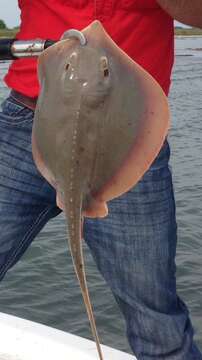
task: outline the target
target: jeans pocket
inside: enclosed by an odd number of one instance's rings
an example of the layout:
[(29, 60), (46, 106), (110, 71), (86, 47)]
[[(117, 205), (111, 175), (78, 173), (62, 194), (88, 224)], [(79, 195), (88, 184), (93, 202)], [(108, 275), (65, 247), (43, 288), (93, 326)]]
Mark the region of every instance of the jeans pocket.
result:
[(8, 97), (1, 105), (0, 119), (0, 123), (8, 125), (18, 125), (23, 124), (28, 122), (32, 122), (34, 114), (34, 112), (23, 104), (19, 103), (10, 97)]

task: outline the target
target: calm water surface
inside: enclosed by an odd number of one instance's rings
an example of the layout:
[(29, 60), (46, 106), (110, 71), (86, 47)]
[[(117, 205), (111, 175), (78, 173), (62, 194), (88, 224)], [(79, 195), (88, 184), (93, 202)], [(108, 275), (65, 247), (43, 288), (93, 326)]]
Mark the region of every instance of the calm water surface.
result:
[[(202, 50), (202, 37), (187, 38), (181, 37), (176, 40), (176, 50), (177, 56), (173, 76), (173, 83), (170, 95), (170, 104), (172, 112), (172, 128), (170, 132), (170, 140), (172, 151), (171, 161), (177, 206), (178, 236), (177, 263), (178, 267), (177, 278), (179, 294), (188, 305), (196, 332), (196, 339), (202, 350), (202, 210), (202, 81)], [(83, 336), (91, 337), (88, 321), (74, 273), (65, 235), (64, 217), (61, 215), (48, 223), (18, 264), (9, 272), (1, 284), (0, 311), (5, 312), (43, 323), (70, 332)], [(124, 333), (124, 322), (110, 291), (99, 274), (87, 248), (85, 247), (86, 264), (88, 273), (88, 282), (96, 314), (98, 328), (102, 342), (129, 352)], [(4, 99), (8, 91), (1, 80), (0, 82), (0, 100)], [(0, 63), (0, 80), (2, 78), (8, 67), (8, 63)]]

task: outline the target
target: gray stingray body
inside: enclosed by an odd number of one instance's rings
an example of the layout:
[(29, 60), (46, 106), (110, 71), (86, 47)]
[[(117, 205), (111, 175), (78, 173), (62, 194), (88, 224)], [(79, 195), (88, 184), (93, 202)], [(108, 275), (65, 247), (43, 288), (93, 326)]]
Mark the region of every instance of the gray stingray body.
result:
[[(93, 315), (86, 284), (81, 242), (82, 212), (93, 204), (94, 198), (98, 197), (101, 203), (109, 200), (126, 191), (136, 183), (149, 166), (161, 147), (167, 131), (168, 123), (167, 103), (161, 90), (154, 80), (141, 69), (117, 47), (105, 32), (100, 23), (96, 22), (84, 30), (87, 40), (87, 45), (82, 46), (75, 40), (63, 40), (59, 43), (46, 50), (39, 60), (39, 75), (41, 86), (41, 91), (36, 110), (33, 129), (33, 151), (34, 159), (39, 170), (52, 185), (56, 188), (58, 195), (64, 204), (64, 208), (68, 223), (70, 247), (74, 264), (91, 324), (92, 331), (96, 341), (100, 360), (103, 359), (100, 347)], [(160, 129), (158, 140), (153, 144), (151, 121), (158, 118), (158, 124), (154, 122), (154, 127)], [(136, 154), (141, 156), (134, 161)], [(148, 142), (152, 143), (148, 150)], [(136, 160), (137, 169), (133, 164)], [(144, 124), (149, 124), (148, 129)]]

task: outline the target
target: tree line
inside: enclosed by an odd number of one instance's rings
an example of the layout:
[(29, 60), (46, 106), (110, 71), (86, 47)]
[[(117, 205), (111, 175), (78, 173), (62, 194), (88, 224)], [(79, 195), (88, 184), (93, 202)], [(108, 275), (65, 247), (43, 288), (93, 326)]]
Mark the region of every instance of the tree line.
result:
[[(8, 28), (4, 20), (0, 19), (0, 30), (12, 30)], [(19, 29), (18, 28), (18, 26), (17, 26), (12, 29), (13, 30)]]
[(0, 29), (7, 29), (6, 23), (2, 20), (0, 18)]

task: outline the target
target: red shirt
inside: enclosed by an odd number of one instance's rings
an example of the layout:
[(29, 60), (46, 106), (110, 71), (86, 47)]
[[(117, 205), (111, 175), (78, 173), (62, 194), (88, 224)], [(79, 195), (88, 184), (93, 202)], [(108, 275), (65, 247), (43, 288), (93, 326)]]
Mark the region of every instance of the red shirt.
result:
[[(169, 89), (171, 72), (173, 63), (174, 53), (174, 40), (173, 21), (170, 16), (162, 10), (155, 0), (19, 0), (19, 6), (21, 10), (21, 27), (17, 37), (19, 39), (32, 39), (37, 38), (58, 40), (66, 29), (73, 28), (80, 30), (88, 25), (96, 18), (101, 21), (106, 30), (113, 39), (127, 54), (144, 68), (156, 79), (167, 94)], [(37, 62), (37, 58), (32, 59), (22, 59), (13, 61), (4, 80), (8, 86), (26, 95), (33, 97), (37, 96), (39, 91), (36, 68)]]

